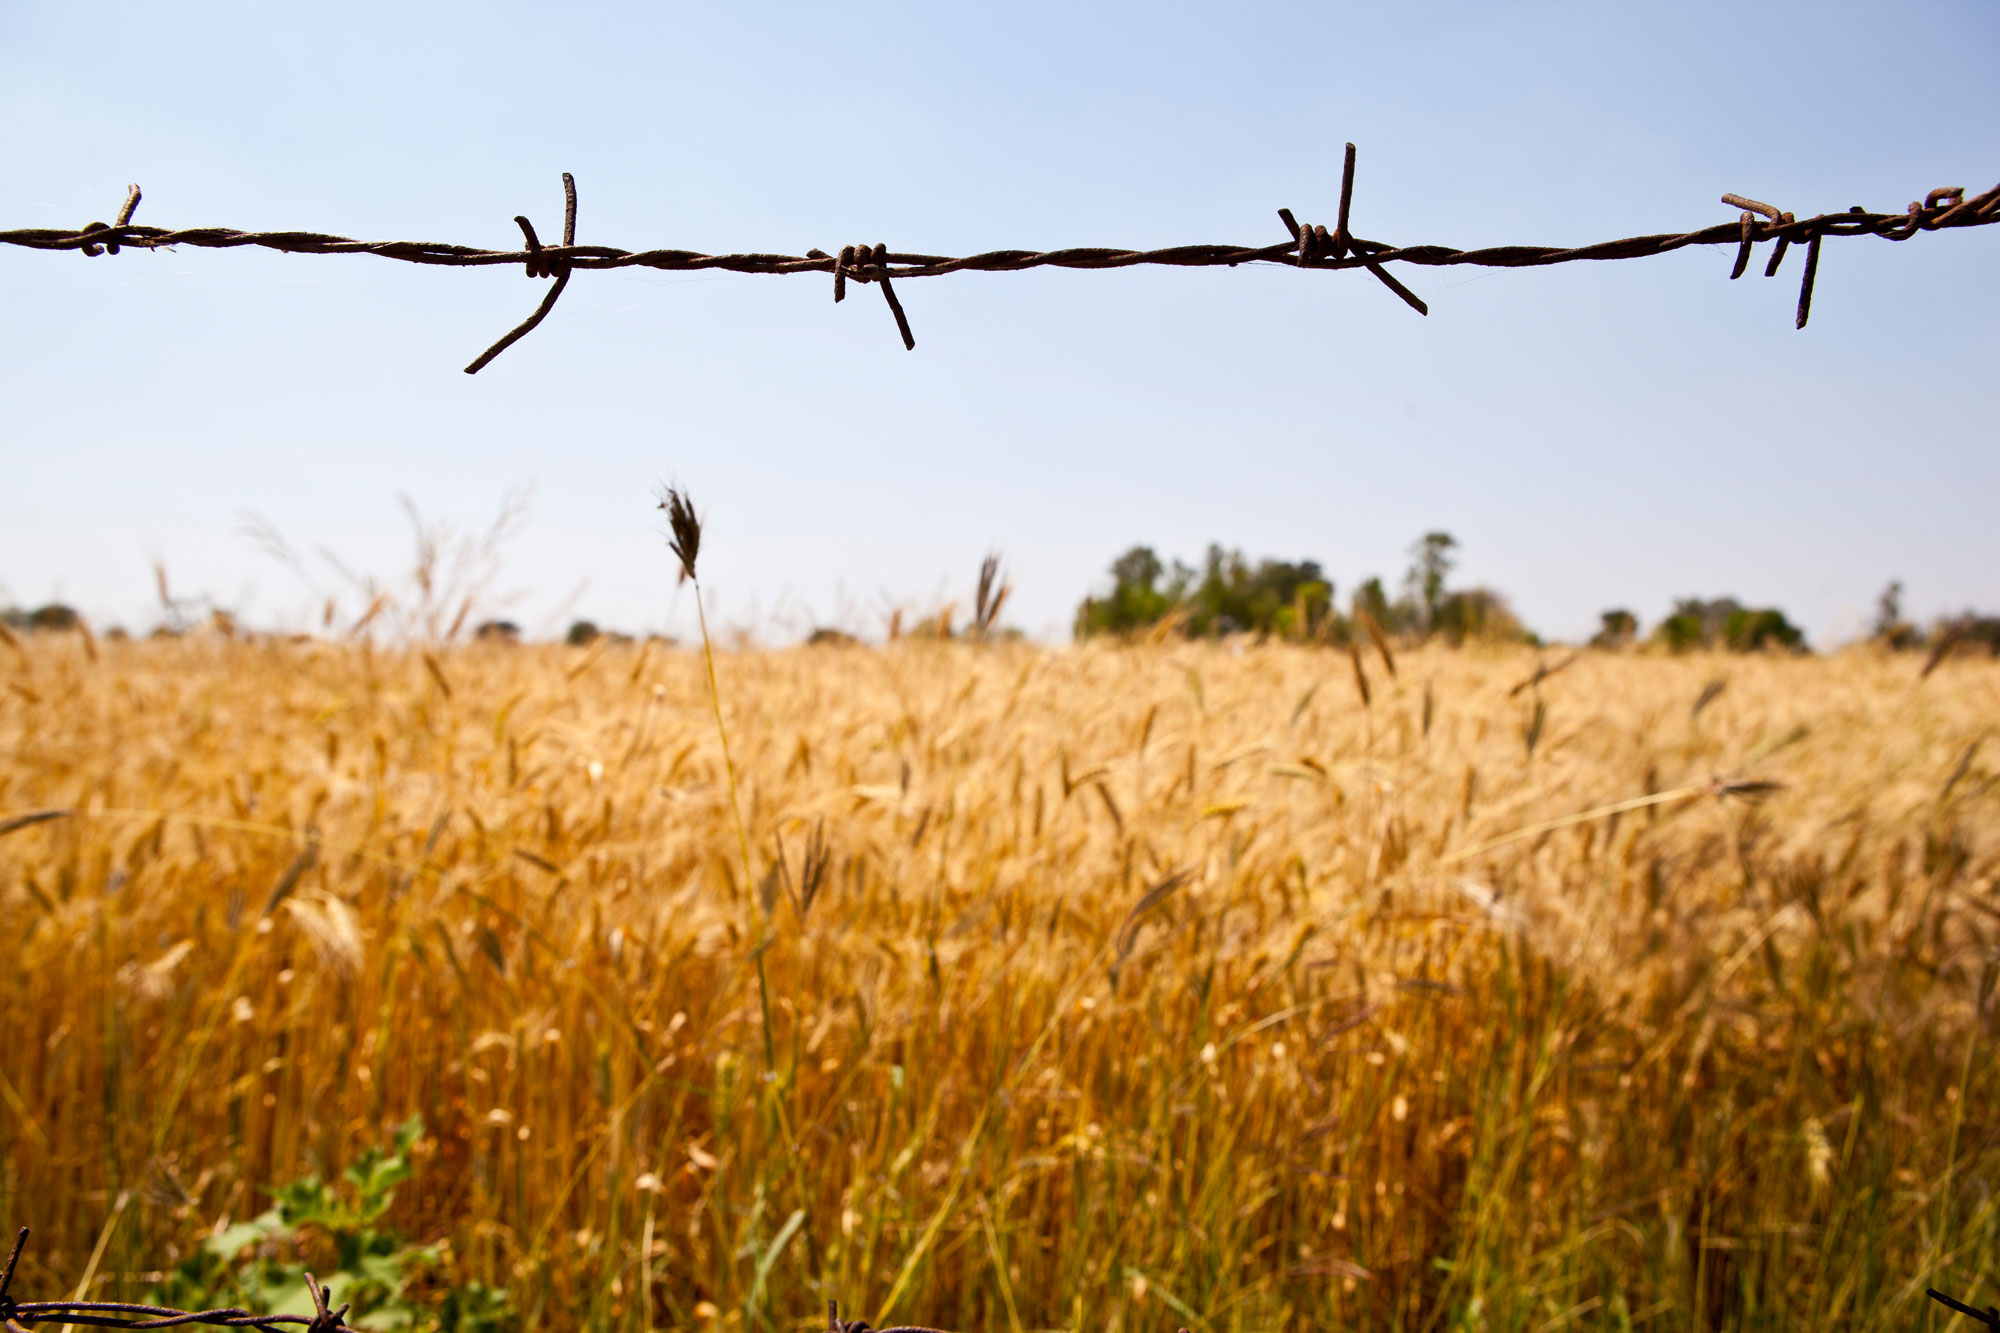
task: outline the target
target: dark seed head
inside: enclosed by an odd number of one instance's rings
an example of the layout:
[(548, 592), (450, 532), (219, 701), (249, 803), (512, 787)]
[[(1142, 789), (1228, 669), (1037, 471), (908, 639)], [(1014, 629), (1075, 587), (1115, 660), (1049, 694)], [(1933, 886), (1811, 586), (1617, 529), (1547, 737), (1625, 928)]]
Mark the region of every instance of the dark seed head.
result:
[(668, 487), (658, 508), (667, 511), (671, 533), (669, 547), (680, 561), (682, 577), (691, 580), (696, 579), (696, 565), (701, 539), (701, 523), (688, 496), (679, 488)]

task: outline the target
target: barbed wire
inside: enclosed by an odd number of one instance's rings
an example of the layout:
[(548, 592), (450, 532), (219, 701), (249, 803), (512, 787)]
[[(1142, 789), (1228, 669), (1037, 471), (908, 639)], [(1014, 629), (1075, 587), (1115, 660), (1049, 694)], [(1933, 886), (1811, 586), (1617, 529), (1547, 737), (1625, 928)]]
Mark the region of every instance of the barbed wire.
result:
[[(333, 1292), (320, 1284), (311, 1272), (304, 1273), (306, 1287), (316, 1309), (313, 1315), (256, 1314), (234, 1306), (197, 1311), (134, 1303), (77, 1301), (17, 1302), (8, 1295), (19, 1259), (30, 1231), (21, 1227), (0, 1276), (0, 1328), (14, 1329), (49, 1322), (124, 1329), (156, 1329), (193, 1325), (259, 1329), (269, 1333), (290, 1333), (300, 1325), (310, 1333), (362, 1333), (344, 1322), (352, 1303), (330, 1308)], [(865, 1320), (840, 1318), (837, 1301), (828, 1299), (828, 1333), (945, 1333), (925, 1326), (897, 1326), (874, 1331)], [(2000, 1308), (1977, 1309), (1929, 1287), (1927, 1297), (2000, 1333)], [(1190, 1333), (1182, 1327), (1176, 1333)]]
[(143, 195), (135, 183), (113, 223), (93, 222), (78, 231), (42, 228), (0, 231), (0, 243), (31, 249), (116, 255), (124, 247), (157, 249), (183, 245), (220, 249), (253, 246), (294, 254), (370, 254), (403, 262), (460, 267), (521, 264), (530, 278), (554, 280), (535, 312), (464, 368), (473, 375), (545, 319), (576, 270), (640, 267), (668, 271), (720, 270), (748, 274), (832, 273), (835, 302), (843, 301), (848, 281), (879, 284), (907, 350), (916, 342), (892, 281), (967, 272), (1011, 272), (1035, 268), (1106, 269), (1148, 265), (1207, 267), (1270, 263), (1325, 270), (1365, 269), (1421, 315), (1429, 306), (1391, 273), (1386, 265), (1524, 267), (1656, 256), (1694, 245), (1738, 244), (1731, 280), (1743, 277), (1756, 244), (1774, 243), (1764, 276), (1775, 277), (1791, 245), (1807, 247), (1794, 327), (1807, 326), (1823, 237), (1870, 235), (1903, 242), (1920, 232), (2000, 223), (2000, 185), (1968, 199), (1962, 186), (1935, 189), (1900, 213), (1873, 213), (1861, 208), (1803, 218), (1751, 198), (1725, 193), (1720, 202), (1741, 211), (1739, 219), (1688, 232), (1641, 235), (1576, 247), (1509, 245), (1468, 250), (1439, 245), (1398, 246), (1361, 238), (1349, 230), (1357, 150), (1346, 146), (1335, 228), (1302, 224), (1288, 208), (1277, 210), (1290, 239), (1262, 246), (1199, 244), (1148, 250), (1088, 247), (1041, 251), (1009, 249), (956, 257), (890, 251), (885, 243), (846, 245), (833, 254), (814, 248), (802, 256), (765, 253), (712, 254), (680, 249), (631, 250), (575, 244), (577, 201), (574, 177), (563, 172), (565, 203), (562, 245), (544, 247), (528, 217), (515, 216), (527, 248), (513, 252), (431, 242), (368, 241), (308, 231), (249, 232), (219, 227), (172, 230), (134, 224), (131, 218)]
[(1966, 1315), (1983, 1324), (1996, 1333), (2000, 1333), (2000, 1307), (1990, 1306), (1983, 1311), (1959, 1301), (1933, 1288), (1926, 1288), (1929, 1299), (1940, 1303), (1958, 1313)]
[[(84, 1301), (16, 1302), (8, 1292), (30, 1228), (21, 1227), (0, 1276), (0, 1329), (55, 1322), (96, 1327), (131, 1329), (158, 1329), (191, 1325), (260, 1329), (267, 1333), (291, 1333), (301, 1325), (310, 1333), (363, 1333), (344, 1323), (352, 1303), (329, 1308), (335, 1294), (308, 1271), (303, 1277), (315, 1310), (314, 1315), (258, 1314), (234, 1306), (195, 1311), (137, 1303)], [(942, 1333), (946, 1331), (920, 1326), (898, 1326), (875, 1330), (864, 1320), (840, 1318), (837, 1301), (828, 1300), (828, 1333)]]
[(10, 1286), (30, 1228), (21, 1227), (0, 1276), (0, 1325), (10, 1329), (46, 1322), (125, 1329), (154, 1329), (190, 1325), (254, 1328), (270, 1333), (290, 1333), (293, 1328), (304, 1325), (309, 1333), (358, 1333), (344, 1324), (349, 1305), (328, 1309), (331, 1293), (308, 1272), (304, 1277), (316, 1310), (313, 1316), (259, 1315), (237, 1307), (192, 1311), (136, 1303), (83, 1301), (17, 1302), (10, 1296)]

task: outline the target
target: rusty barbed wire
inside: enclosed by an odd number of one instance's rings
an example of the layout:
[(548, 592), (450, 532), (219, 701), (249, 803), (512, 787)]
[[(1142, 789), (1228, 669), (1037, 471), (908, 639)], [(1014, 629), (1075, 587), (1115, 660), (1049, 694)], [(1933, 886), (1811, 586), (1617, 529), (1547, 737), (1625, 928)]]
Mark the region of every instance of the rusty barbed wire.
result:
[[(9, 1294), (16, 1267), (30, 1231), (21, 1227), (0, 1276), (0, 1328), (11, 1330), (44, 1322), (122, 1329), (160, 1329), (193, 1325), (258, 1329), (268, 1333), (290, 1333), (302, 1325), (307, 1333), (363, 1333), (344, 1323), (352, 1303), (329, 1308), (335, 1295), (309, 1272), (303, 1276), (315, 1309), (314, 1315), (256, 1314), (234, 1306), (194, 1311), (136, 1303), (83, 1301), (17, 1302)], [(875, 1330), (863, 1319), (841, 1319), (837, 1302), (828, 1300), (828, 1333), (947, 1333), (937, 1328), (904, 1325)]]
[(1360, 238), (1349, 231), (1357, 150), (1347, 143), (1335, 227), (1300, 224), (1288, 207), (1277, 210), (1290, 239), (1262, 246), (1195, 244), (1149, 250), (1085, 247), (1038, 251), (1008, 248), (959, 257), (890, 251), (885, 243), (848, 245), (833, 253), (811, 248), (803, 256), (763, 253), (714, 254), (678, 249), (633, 250), (575, 244), (576, 192), (573, 176), (564, 172), (565, 212), (562, 246), (544, 247), (526, 216), (514, 218), (525, 236), (525, 250), (505, 251), (453, 244), (400, 241), (372, 242), (308, 231), (249, 232), (219, 227), (174, 230), (133, 224), (131, 219), (142, 193), (134, 184), (114, 223), (93, 222), (79, 231), (43, 228), (0, 231), (0, 244), (39, 250), (81, 250), (86, 256), (184, 245), (220, 249), (252, 246), (294, 254), (368, 254), (404, 262), (461, 267), (521, 264), (530, 278), (554, 280), (538, 309), (464, 368), (473, 375), (545, 319), (575, 271), (638, 267), (667, 271), (719, 270), (750, 274), (832, 273), (835, 302), (843, 301), (848, 281), (879, 284), (907, 350), (916, 342), (892, 281), (969, 271), (1008, 272), (1037, 268), (1104, 269), (1149, 265), (1207, 267), (1268, 263), (1323, 270), (1364, 269), (1421, 315), (1429, 306), (1391, 273), (1386, 265), (1520, 267), (1651, 257), (1695, 245), (1737, 244), (1731, 279), (1743, 277), (1756, 244), (1774, 243), (1764, 276), (1775, 277), (1791, 245), (1807, 247), (1795, 325), (1802, 330), (1808, 321), (1824, 237), (1870, 235), (1903, 242), (1920, 232), (2000, 223), (2000, 185), (1969, 199), (1962, 186), (1936, 189), (1901, 213), (1875, 213), (1860, 207), (1805, 218), (1736, 193), (1721, 195), (1721, 202), (1740, 211), (1739, 219), (1688, 232), (1641, 235), (1580, 246), (1507, 245), (1468, 250), (1441, 245), (1398, 246)]
[(30, 1229), (22, 1226), (11, 1249), (4, 1271), (0, 1271), (0, 1327), (11, 1329), (45, 1323), (128, 1329), (158, 1329), (191, 1325), (259, 1329), (269, 1333), (290, 1333), (301, 1325), (310, 1333), (360, 1333), (343, 1322), (351, 1306), (346, 1303), (330, 1310), (331, 1290), (321, 1286), (310, 1272), (304, 1276), (315, 1310), (313, 1315), (256, 1314), (237, 1307), (192, 1311), (135, 1303), (82, 1301), (16, 1302), (8, 1292)]
[[(195, 1311), (136, 1303), (79, 1301), (17, 1302), (8, 1293), (30, 1229), (21, 1227), (0, 1276), (0, 1327), (12, 1331), (42, 1322), (124, 1329), (158, 1329), (196, 1325), (259, 1329), (269, 1333), (288, 1333), (302, 1325), (308, 1333), (364, 1333), (344, 1323), (352, 1303), (330, 1308), (334, 1293), (308, 1272), (303, 1276), (315, 1309), (314, 1315), (256, 1314), (233, 1306)], [(828, 1333), (947, 1333), (927, 1326), (901, 1325), (875, 1330), (863, 1319), (841, 1319), (837, 1300), (827, 1300)], [(2000, 1307), (1990, 1306), (1982, 1311), (1933, 1288), (1927, 1288), (1927, 1297), (2000, 1333)], [(1190, 1333), (1184, 1326), (1176, 1333)]]
[(1989, 1306), (1983, 1311), (1959, 1301), (1933, 1288), (1927, 1288), (1927, 1296), (1932, 1300), (1984, 1324), (1995, 1333), (2000, 1333), (2000, 1307)]

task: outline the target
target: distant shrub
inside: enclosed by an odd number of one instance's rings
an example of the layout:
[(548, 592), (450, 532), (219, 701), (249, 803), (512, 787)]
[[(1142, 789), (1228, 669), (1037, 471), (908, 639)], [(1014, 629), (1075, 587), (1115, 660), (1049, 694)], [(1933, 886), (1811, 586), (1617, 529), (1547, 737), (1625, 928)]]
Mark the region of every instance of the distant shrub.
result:
[(1602, 612), (1600, 630), (1589, 640), (1590, 646), (1601, 649), (1616, 649), (1628, 646), (1637, 639), (1638, 619), (1630, 610), (1615, 609)]
[(1086, 598), (1078, 610), (1075, 626), (1077, 638), (1100, 634), (1124, 634), (1155, 625), (1176, 609), (1194, 572), (1176, 561), (1172, 579), (1163, 587), (1161, 581), (1168, 571), (1150, 547), (1135, 546), (1113, 561), (1109, 569), (1114, 582), (1108, 596)]
[(1666, 617), (1655, 627), (1653, 638), (1675, 653), (1686, 651), (1704, 646), (1706, 639), (1701, 618), (1691, 613), (1677, 612)]
[(1921, 646), (1924, 637), (1917, 628), (1904, 619), (1902, 606), (1903, 586), (1900, 580), (1892, 580), (1879, 596), (1876, 619), (1873, 627), (1872, 636), (1876, 642), (1894, 651), (1907, 651)]
[(1677, 600), (1672, 613), (1655, 628), (1653, 638), (1671, 651), (1680, 652), (1700, 648), (1721, 648), (1735, 652), (1749, 652), (1772, 648), (1803, 652), (1805, 646), (1803, 633), (1777, 608), (1748, 608), (1731, 596), (1707, 600), (1695, 598)]
[(521, 637), (521, 629), (516, 623), (506, 620), (488, 620), (479, 624), (474, 631), (475, 640), (486, 642), (517, 643)]
[(1726, 618), (1722, 633), (1724, 646), (1733, 652), (1750, 652), (1772, 647), (1795, 651), (1801, 650), (1805, 644), (1802, 632), (1790, 623), (1782, 612), (1774, 608), (1750, 609), (1743, 607)]
[(1983, 646), (1993, 655), (2000, 656), (2000, 616), (1979, 616), (1968, 614), (1960, 623), (1962, 642)]
[(1358, 622), (1365, 616), (1386, 632), (1403, 633), (1415, 627), (1417, 616), (1414, 603), (1406, 597), (1392, 602), (1388, 597), (1380, 577), (1370, 577), (1358, 585), (1350, 600), (1352, 617)]
[(1929, 637), (1934, 656), (1940, 658), (1955, 652), (1984, 647), (1991, 655), (2000, 656), (2000, 616), (1990, 616), (1968, 611), (1956, 617), (1939, 620)]
[(77, 629), (82, 621), (79, 613), (69, 606), (59, 603), (48, 603), (28, 613), (24, 627), (33, 631), (63, 632)]
[(1475, 588), (1448, 593), (1440, 597), (1430, 612), (1432, 630), (1456, 646), (1469, 640), (1491, 642), (1520, 642), (1528, 637), (1525, 628), (1502, 594), (1488, 588)]
[(31, 610), (15, 607), (0, 608), (0, 623), (12, 630), (35, 632), (61, 632), (77, 630), (83, 623), (81, 615), (70, 606), (60, 603), (49, 603)]
[(1897, 622), (1881, 629), (1874, 636), (1876, 642), (1893, 651), (1911, 651), (1923, 646), (1925, 636), (1917, 627), (1905, 622)]
[(565, 642), (572, 646), (587, 646), (600, 637), (601, 631), (593, 621), (579, 620), (572, 623), (567, 631)]

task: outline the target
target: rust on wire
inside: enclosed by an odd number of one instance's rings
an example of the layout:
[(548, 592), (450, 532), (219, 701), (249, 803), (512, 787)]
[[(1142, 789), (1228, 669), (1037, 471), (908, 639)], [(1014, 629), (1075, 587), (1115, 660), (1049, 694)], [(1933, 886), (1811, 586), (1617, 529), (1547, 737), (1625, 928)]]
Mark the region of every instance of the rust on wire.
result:
[(1791, 244), (1805, 244), (1807, 255), (1796, 324), (1803, 329), (1809, 311), (1820, 243), (1825, 237), (1869, 235), (1900, 241), (1921, 232), (2000, 223), (2000, 186), (1970, 197), (1961, 186), (1936, 189), (1901, 213), (1872, 213), (1858, 208), (1801, 219), (1772, 205), (1732, 193), (1721, 197), (1740, 217), (1693, 231), (1635, 236), (1581, 246), (1509, 245), (1466, 250), (1442, 245), (1397, 246), (1356, 236), (1351, 231), (1356, 148), (1347, 144), (1335, 227), (1305, 226), (1284, 208), (1287, 240), (1267, 245), (1194, 244), (1147, 250), (1086, 246), (1048, 251), (999, 250), (959, 257), (888, 251), (885, 245), (850, 245), (833, 254), (817, 249), (798, 255), (580, 246), (575, 243), (576, 192), (573, 177), (564, 173), (565, 215), (562, 246), (544, 247), (526, 218), (517, 218), (527, 246), (523, 251), (501, 251), (461, 245), (399, 241), (372, 242), (313, 232), (248, 232), (225, 228), (170, 229), (135, 225), (130, 220), (141, 194), (135, 184), (114, 224), (93, 223), (83, 229), (19, 229), (0, 232), (0, 243), (29, 249), (116, 254), (122, 248), (161, 249), (181, 245), (221, 249), (252, 246), (296, 254), (369, 254), (403, 262), (460, 267), (522, 264), (531, 278), (553, 278), (553, 285), (534, 313), (465, 368), (473, 374), (543, 321), (577, 269), (643, 268), (680, 272), (710, 270), (762, 274), (832, 273), (836, 301), (843, 300), (848, 281), (879, 283), (906, 348), (915, 348), (909, 321), (891, 281), (964, 272), (1015, 272), (1034, 268), (1105, 269), (1147, 265), (1202, 267), (1271, 263), (1318, 270), (1364, 269), (1420, 314), (1429, 307), (1388, 269), (1391, 264), (1512, 268), (1657, 256), (1695, 245), (1735, 245), (1734, 279), (1745, 272), (1755, 245), (1773, 242), (1765, 276), (1775, 276)]

